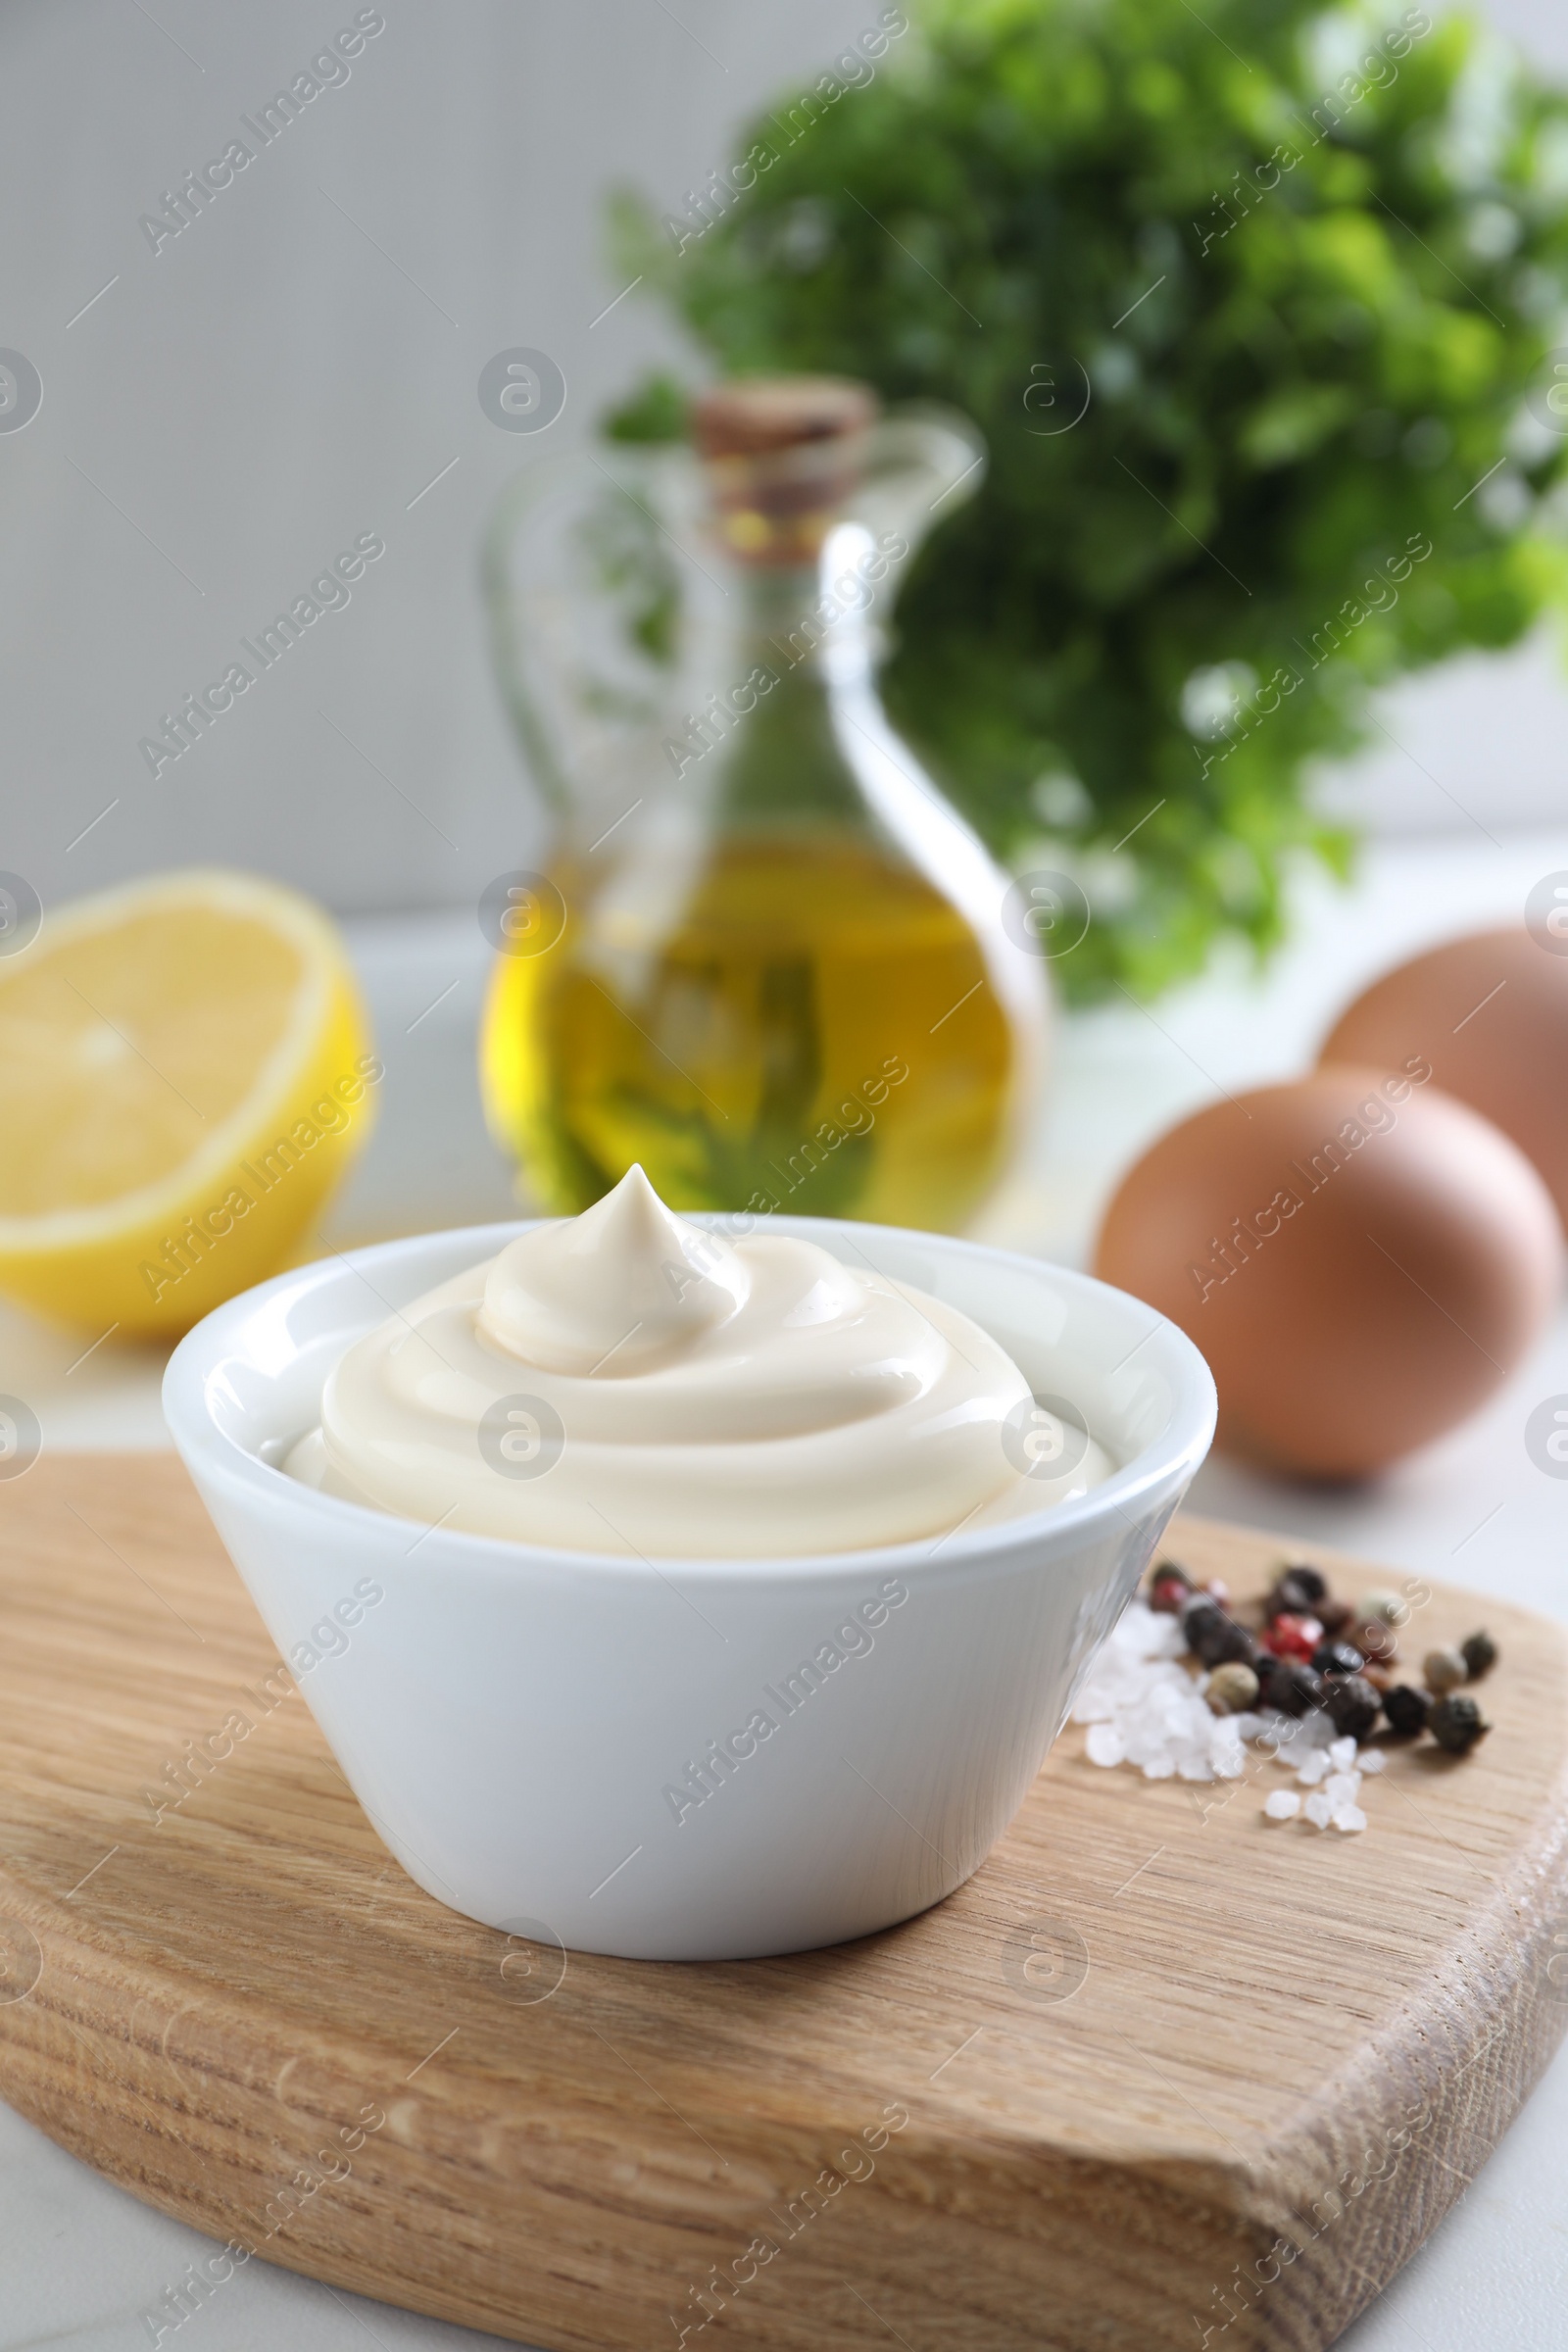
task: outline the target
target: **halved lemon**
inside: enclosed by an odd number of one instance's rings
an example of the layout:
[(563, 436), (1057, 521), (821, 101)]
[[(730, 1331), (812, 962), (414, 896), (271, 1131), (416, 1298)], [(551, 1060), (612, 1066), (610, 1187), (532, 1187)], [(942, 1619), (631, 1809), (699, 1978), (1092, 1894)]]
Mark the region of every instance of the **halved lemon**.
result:
[(55, 1318), (121, 1335), (180, 1333), (221, 1300), (276, 1270), (368, 1134), (381, 1071), (340, 934), (322, 912), (295, 892), (238, 873), (196, 868), (121, 888), (49, 913), (30, 945), (0, 960), (0, 1289)]

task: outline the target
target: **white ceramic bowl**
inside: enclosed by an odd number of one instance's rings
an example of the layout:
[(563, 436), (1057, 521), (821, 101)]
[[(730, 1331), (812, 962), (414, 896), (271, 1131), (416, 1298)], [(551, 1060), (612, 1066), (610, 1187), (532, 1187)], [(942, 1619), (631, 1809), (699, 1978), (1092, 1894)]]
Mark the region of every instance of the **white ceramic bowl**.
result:
[(287, 1273), (231, 1300), (197, 1325), (172, 1355), (163, 1393), (169, 1427), (238, 1570), (365, 1810), (403, 1868), (437, 1899), (495, 1928), (583, 1950), (661, 1960), (751, 1957), (825, 1945), (882, 1929), (932, 1905), (972, 1874), (1015, 1811), (1212, 1438), (1216, 1394), (1205, 1363), (1182, 1333), (1140, 1302), (1084, 1275), (941, 1236), (778, 1217), (769, 1224), (953, 1301), (1006, 1347), (1036, 1391), (1071, 1397), (1120, 1467), (1104, 1485), (1040, 1515), (929, 1543), (786, 1559), (642, 1561), (552, 1550), (418, 1525), (307, 1489), (273, 1465), (317, 1417), (325, 1375), (347, 1344), (441, 1281), (492, 1255), (524, 1227), (501, 1225), (401, 1240)]

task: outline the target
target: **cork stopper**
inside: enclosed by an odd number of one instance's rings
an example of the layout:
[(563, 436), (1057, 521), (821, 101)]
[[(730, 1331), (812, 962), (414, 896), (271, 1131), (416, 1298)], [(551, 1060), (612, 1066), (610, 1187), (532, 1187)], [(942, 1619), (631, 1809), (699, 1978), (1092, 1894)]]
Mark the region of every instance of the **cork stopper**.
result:
[(870, 388), (849, 378), (804, 375), (737, 378), (715, 385), (698, 398), (693, 407), (693, 436), (704, 457), (758, 456), (864, 433), (877, 415), (879, 403)]
[(866, 437), (880, 411), (875, 393), (860, 382), (829, 376), (789, 375), (733, 379), (711, 388), (693, 404), (692, 439), (708, 466), (719, 533), (734, 554), (753, 564), (785, 565), (808, 563), (863, 471)]

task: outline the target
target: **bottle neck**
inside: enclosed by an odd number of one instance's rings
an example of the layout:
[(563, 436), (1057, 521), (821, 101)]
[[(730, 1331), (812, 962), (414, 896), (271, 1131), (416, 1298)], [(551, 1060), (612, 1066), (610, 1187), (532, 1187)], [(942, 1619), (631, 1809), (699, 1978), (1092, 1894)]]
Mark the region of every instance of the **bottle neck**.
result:
[(869, 681), (885, 653), (886, 637), (874, 614), (879, 595), (897, 556), (858, 523), (839, 523), (826, 534), (814, 562), (790, 564), (756, 564), (736, 569), (731, 576), (741, 603), (738, 636), (750, 664), (770, 668), (776, 682), (809, 683), (817, 690)]
[(723, 826), (826, 827), (862, 834), (874, 828), (857, 771), (861, 731), (881, 719), (874, 680), (884, 642), (873, 613), (878, 587), (888, 580), (894, 556), (858, 524), (836, 524), (812, 564), (746, 566), (730, 573), (731, 687), (709, 701), (702, 724), (715, 740), (696, 778), (711, 822)]
[(709, 675), (724, 681), (679, 714), (662, 746), (669, 782), (659, 795), (660, 820), (685, 836), (707, 828), (828, 826), (864, 833), (870, 818), (855, 771), (860, 729), (882, 721), (874, 680), (885, 643), (873, 611), (879, 591), (891, 602), (891, 572), (905, 545), (875, 540), (861, 525), (836, 523), (811, 563), (732, 564), (723, 578), (724, 605)]

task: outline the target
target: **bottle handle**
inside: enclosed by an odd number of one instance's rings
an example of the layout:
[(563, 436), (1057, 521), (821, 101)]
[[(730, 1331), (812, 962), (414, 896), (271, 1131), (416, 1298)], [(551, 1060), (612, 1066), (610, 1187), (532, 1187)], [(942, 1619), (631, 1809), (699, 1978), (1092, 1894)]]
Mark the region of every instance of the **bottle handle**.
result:
[(899, 576), (928, 536), (976, 493), (984, 479), (988, 462), (985, 442), (977, 427), (961, 413), (934, 404), (904, 407), (883, 417), (870, 431), (864, 478), (849, 504), (849, 514), (881, 541), (891, 534), (905, 541), (906, 552), (895, 559), (890, 576)]

